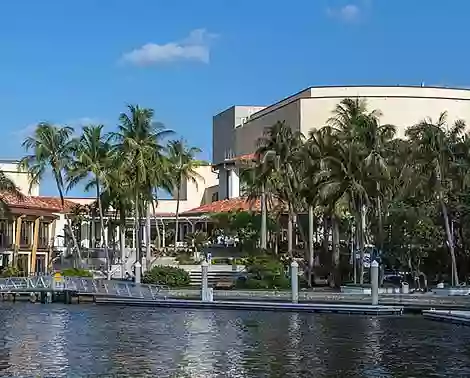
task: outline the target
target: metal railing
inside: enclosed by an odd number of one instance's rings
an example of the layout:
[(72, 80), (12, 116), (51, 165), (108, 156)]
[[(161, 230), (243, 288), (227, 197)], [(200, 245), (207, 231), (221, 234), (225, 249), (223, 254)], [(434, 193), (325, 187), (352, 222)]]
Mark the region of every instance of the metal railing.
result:
[(34, 277), (18, 277), (0, 278), (0, 293), (20, 293), (47, 291), (68, 291), (80, 294), (85, 294), (106, 296), (136, 298), (149, 299), (166, 299), (169, 289), (164, 286), (144, 284), (136, 284), (132, 282), (97, 279), (87, 278), (71, 277), (36, 276)]

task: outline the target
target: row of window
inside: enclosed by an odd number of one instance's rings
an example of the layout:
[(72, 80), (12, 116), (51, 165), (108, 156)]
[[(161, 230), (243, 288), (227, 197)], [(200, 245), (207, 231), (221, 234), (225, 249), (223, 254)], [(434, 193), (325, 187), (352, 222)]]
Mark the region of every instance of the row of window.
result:
[[(11, 247), (14, 243), (14, 222), (10, 220), (0, 220), (0, 248), (6, 248)], [(21, 221), (20, 240), (20, 247), (31, 247), (33, 243), (33, 239), (34, 221), (26, 220)], [(49, 232), (50, 223), (39, 222), (38, 248), (47, 248), (50, 243)]]

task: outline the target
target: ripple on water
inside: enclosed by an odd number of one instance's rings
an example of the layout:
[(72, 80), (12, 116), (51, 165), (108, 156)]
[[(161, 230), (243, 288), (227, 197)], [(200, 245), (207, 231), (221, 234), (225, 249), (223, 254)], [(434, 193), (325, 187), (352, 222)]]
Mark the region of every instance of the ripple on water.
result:
[(101, 376), (143, 377), (286, 377), (470, 377), (470, 327), (466, 327), (430, 322), (414, 316), (394, 317), (371, 317), (261, 312), (213, 311), (193, 311), (85, 305), (76, 306), (46, 305), (23, 303), (1, 303), (0, 308), (0, 377), (20, 376), (67, 377)]

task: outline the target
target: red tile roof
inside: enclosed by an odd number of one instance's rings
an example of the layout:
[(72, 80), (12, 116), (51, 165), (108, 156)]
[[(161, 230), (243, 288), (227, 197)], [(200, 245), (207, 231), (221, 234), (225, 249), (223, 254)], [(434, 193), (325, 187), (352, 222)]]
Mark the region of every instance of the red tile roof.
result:
[(64, 207), (62, 207), (60, 197), (43, 196), (40, 196), (36, 197), (31, 197), (39, 200), (44, 203), (51, 209), (56, 209), (61, 212), (68, 212), (74, 208), (75, 206), (79, 205), (78, 203), (65, 199), (64, 200)]
[(257, 154), (255, 153), (251, 153), (249, 154), (245, 154), (233, 157), (234, 158), (229, 158), (225, 159), (225, 162), (245, 161), (253, 161), (257, 160)]
[(73, 207), (77, 205), (76, 203), (65, 199), (65, 206), (66, 207), (62, 208), (60, 198), (58, 197), (29, 196), (25, 196), (21, 199), (12, 194), (3, 192), (4, 193), (0, 193), (0, 197), (9, 207), (19, 209), (34, 209), (52, 212), (56, 212), (56, 213), (65, 211), (66, 212), (70, 211)]
[(239, 198), (227, 199), (218, 201), (200, 206), (196, 208), (187, 211), (181, 214), (193, 214), (210, 213), (225, 212), (241, 210), (248, 211), (260, 211), (261, 207), (260, 204), (260, 200), (250, 201), (243, 197), (237, 197)]

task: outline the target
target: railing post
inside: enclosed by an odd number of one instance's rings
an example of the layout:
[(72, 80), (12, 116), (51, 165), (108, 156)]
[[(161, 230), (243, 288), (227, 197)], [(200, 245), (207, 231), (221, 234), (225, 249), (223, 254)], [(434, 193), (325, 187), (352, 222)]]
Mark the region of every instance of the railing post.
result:
[(140, 284), (141, 282), (141, 270), (142, 266), (138, 260), (135, 264), (135, 282), (136, 284)]
[(378, 305), (378, 297), (379, 293), (378, 292), (379, 270), (379, 266), (378, 262), (374, 260), (371, 264), (371, 269), (370, 267), (371, 273), (371, 286), (372, 305)]
[(291, 264), (291, 291), (292, 303), (298, 303), (298, 265), (297, 261), (294, 260)]

